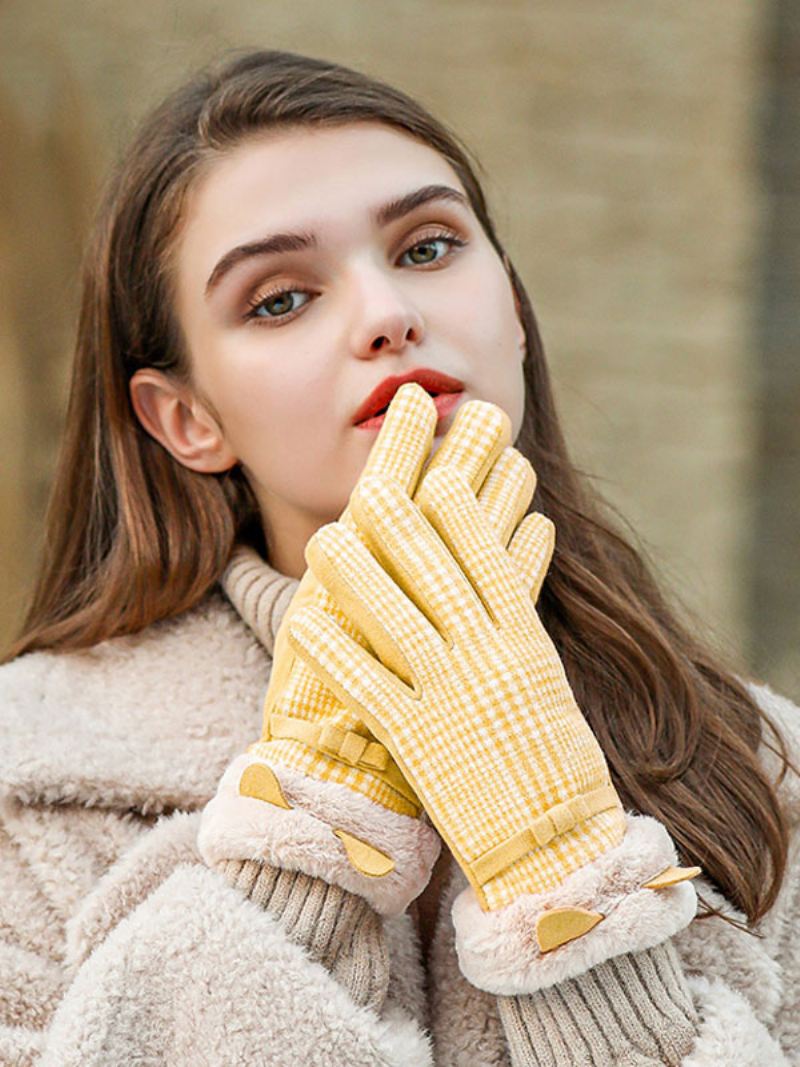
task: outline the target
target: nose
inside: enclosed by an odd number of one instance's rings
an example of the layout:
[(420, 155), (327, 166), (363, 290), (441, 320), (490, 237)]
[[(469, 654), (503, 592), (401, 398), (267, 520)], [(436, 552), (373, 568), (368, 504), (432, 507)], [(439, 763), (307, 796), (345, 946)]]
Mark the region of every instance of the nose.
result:
[(355, 311), (353, 321), (352, 350), (358, 358), (369, 359), (379, 354), (405, 352), (408, 345), (420, 345), (424, 335), (424, 322), (420, 311), (408, 292), (397, 282), (389, 278), (381, 270), (364, 270), (354, 286)]

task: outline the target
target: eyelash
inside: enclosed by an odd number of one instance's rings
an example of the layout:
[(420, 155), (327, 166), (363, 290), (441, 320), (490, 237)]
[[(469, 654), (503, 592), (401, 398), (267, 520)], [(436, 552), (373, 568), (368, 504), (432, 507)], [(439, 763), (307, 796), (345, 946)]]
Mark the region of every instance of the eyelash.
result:
[[(312, 296), (310, 291), (301, 287), (293, 288), (276, 288), (264, 293), (260, 293), (247, 303), (249, 310), (242, 316), (245, 320), (259, 326), (265, 324), (269, 325), (282, 324), (295, 318), (298, 312), (310, 302), (310, 301), (281, 316), (262, 316), (257, 314), (258, 309), (269, 300), (277, 296), (299, 292)], [(432, 263), (439, 264), (449, 259), (454, 253), (456, 249), (463, 247), (468, 243), (450, 231), (439, 231), (423, 236), (412, 243), (401, 253), (401, 257), (419, 246), (440, 241), (446, 242), (449, 246), (449, 250), (441, 257)], [(425, 264), (416, 264), (424, 269)]]

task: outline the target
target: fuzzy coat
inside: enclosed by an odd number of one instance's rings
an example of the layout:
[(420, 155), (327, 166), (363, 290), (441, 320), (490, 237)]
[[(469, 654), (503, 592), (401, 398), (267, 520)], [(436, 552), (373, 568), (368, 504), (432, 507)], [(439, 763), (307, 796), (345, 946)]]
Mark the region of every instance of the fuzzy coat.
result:
[[(524, 1058), (506, 1000), (468, 982), (459, 966), (451, 911), (465, 883), (457, 867), (443, 895), (427, 973), (411, 911), (382, 919), (390, 965), (388, 992), (379, 1009), (357, 1004), (330, 972), (287, 936), (281, 922), (205, 864), (196, 843), (202, 814), (229, 763), (258, 737), (275, 633), (297, 583), (265, 567), (262, 579), (231, 596), (217, 588), (193, 611), (78, 654), (31, 653), (0, 669), (0, 1065), (111, 1067), (118, 1065), (240, 1065), (384, 1067), (501, 1067), (540, 1060)], [(780, 1067), (800, 1061), (800, 781), (789, 773), (778, 788), (793, 825), (788, 871), (778, 901), (753, 936), (714, 918), (693, 921), (668, 940), (694, 1003), (696, 1033), (683, 1067)], [(800, 709), (765, 686), (752, 686), (753, 693), (787, 738), (794, 761), (800, 757)], [(703, 897), (743, 920), (701, 877), (694, 884)], [(613, 1062), (639, 1064), (658, 1060), (620, 1057)], [(764, 748), (763, 761), (773, 771), (776, 758)], [(600, 973), (584, 963), (587, 979)]]

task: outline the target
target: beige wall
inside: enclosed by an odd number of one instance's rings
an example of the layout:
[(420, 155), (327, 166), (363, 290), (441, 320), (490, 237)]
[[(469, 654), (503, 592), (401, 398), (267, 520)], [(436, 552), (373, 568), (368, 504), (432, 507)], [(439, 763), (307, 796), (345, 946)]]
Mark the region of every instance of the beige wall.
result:
[[(0, 13), (0, 113), (3, 117), (0, 322), (3, 466), (0, 487), (2, 554), (1, 632), (10, 634), (30, 583), (60, 415), (76, 302), (75, 272), (87, 221), (103, 171), (141, 113), (191, 68), (229, 46), (279, 47), (342, 61), (383, 77), (418, 97), (458, 131), (481, 159), (500, 232), (529, 288), (547, 346), (569, 439), (578, 462), (644, 539), (666, 580), (754, 670), (754, 616), (749, 598), (759, 420), (754, 322), (765, 198), (758, 174), (755, 137), (767, 3), (728, 0), (722, 20), (713, 0), (651, 4), (565, 0), (475, 3), (464, 0), (338, 0), (337, 4), (238, 0), (118, 5), (80, 0), (7, 1)], [(793, 651), (769, 660), (774, 684), (792, 692), (799, 661)]]

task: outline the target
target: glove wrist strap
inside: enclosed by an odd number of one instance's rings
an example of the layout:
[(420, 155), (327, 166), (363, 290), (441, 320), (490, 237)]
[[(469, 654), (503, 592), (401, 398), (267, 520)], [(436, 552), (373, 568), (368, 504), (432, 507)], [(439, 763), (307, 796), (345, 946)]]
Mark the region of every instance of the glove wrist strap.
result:
[(487, 851), (470, 863), (471, 872), (478, 884), (482, 886), (534, 849), (543, 848), (559, 835), (569, 832), (597, 814), (620, 805), (618, 794), (611, 782), (553, 806), (537, 818), (528, 826)]
[(384, 781), (420, 811), (421, 807), (419, 800), (400, 771), (387, 748), (380, 743), (354, 731), (341, 728), (329, 723), (324, 724), (273, 712), (268, 714), (266, 723), (270, 740), (292, 740), (312, 748), (330, 758), (340, 761), (376, 776)]

